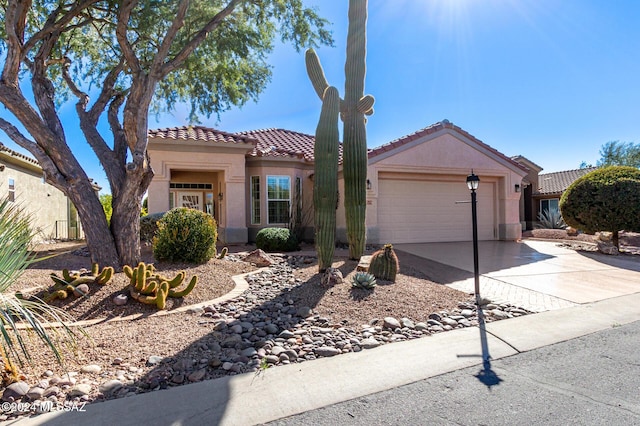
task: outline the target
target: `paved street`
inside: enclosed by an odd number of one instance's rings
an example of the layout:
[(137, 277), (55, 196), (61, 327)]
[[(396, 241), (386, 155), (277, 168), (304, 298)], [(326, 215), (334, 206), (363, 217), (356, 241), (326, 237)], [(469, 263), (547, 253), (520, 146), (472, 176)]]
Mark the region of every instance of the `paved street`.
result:
[(478, 379), (482, 366), (466, 368), (397, 388), (333, 405), (268, 424), (281, 426), (292, 425), (513, 425), (640, 425), (640, 321), (622, 326), (613, 325), (609, 329), (575, 339), (504, 358), (490, 364), (500, 383), (488, 387)]

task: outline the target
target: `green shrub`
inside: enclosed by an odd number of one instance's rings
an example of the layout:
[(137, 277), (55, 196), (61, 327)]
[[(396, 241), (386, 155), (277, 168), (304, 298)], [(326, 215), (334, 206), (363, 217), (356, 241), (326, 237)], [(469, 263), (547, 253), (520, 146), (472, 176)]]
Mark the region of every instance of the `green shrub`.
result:
[(267, 252), (282, 252), (295, 251), (299, 249), (299, 245), (295, 234), (291, 233), (289, 229), (285, 228), (264, 228), (259, 231), (256, 236), (256, 247)]
[(170, 210), (157, 222), (158, 228), (156, 235), (153, 240), (153, 253), (156, 260), (181, 261), (192, 263), (204, 263), (216, 255), (217, 225), (214, 218), (202, 211), (181, 207)]
[(633, 232), (640, 232), (640, 170), (632, 167), (612, 166), (597, 169), (583, 176), (572, 183), (562, 196), (559, 204), (562, 215), (566, 223), (570, 226), (588, 233), (594, 233), (600, 231), (609, 231), (613, 233), (613, 243), (618, 246), (618, 231), (623, 230)]
[(157, 222), (161, 219), (166, 212), (162, 212), (160, 213), (156, 213), (150, 214), (140, 218), (140, 240), (144, 242), (152, 242), (158, 228)]

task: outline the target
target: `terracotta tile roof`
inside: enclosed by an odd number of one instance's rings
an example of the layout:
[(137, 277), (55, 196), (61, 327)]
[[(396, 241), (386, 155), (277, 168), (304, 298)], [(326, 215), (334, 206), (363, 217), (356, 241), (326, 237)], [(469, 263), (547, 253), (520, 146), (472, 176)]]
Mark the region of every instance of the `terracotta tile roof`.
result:
[(540, 174), (538, 180), (540, 188), (534, 191), (534, 195), (543, 195), (560, 194), (566, 190), (575, 180), (596, 169), (595, 167), (588, 167), (590, 168), (577, 169), (557, 172), (542, 174)]
[(446, 129), (451, 129), (470, 139), (476, 143), (482, 146), (509, 163), (524, 171), (528, 171), (527, 167), (501, 153), (478, 139), (458, 126), (455, 125), (446, 119), (442, 121), (390, 142), (369, 150), (368, 157), (371, 158), (389, 151), (397, 149), (399, 147), (433, 133)]
[[(256, 139), (258, 142), (256, 148), (248, 155), (255, 157), (293, 157), (302, 159), (307, 162), (314, 162), (314, 150), (315, 136), (284, 129), (269, 128), (269, 129), (252, 130), (238, 133), (240, 135), (244, 135)], [(342, 153), (342, 146), (340, 143), (339, 150), (340, 162)]]
[(5, 152), (9, 155), (30, 163), (40, 166), (37, 160), (31, 157), (10, 149), (4, 145), (5, 144), (0, 143), (0, 152)]
[(245, 135), (230, 133), (211, 128), (200, 126), (181, 126), (177, 127), (151, 130), (148, 131), (149, 138), (154, 138), (180, 140), (195, 140), (208, 142), (212, 142), (236, 144), (248, 143), (257, 144), (256, 140)]

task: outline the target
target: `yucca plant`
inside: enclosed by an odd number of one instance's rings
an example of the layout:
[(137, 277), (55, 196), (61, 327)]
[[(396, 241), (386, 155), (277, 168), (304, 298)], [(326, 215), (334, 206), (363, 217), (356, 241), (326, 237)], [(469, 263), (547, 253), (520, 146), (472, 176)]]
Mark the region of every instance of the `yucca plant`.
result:
[(567, 228), (567, 225), (562, 217), (561, 212), (557, 210), (551, 209), (553, 210), (544, 210), (538, 214), (538, 218), (539, 222), (537, 226), (541, 229), (563, 229)]
[[(63, 323), (72, 319), (68, 314), (39, 300), (26, 300), (21, 298), (19, 294), (9, 294), (8, 289), (34, 260), (30, 247), (34, 234), (30, 217), (19, 207), (5, 198), (0, 201), (0, 356), (4, 364), (3, 380), (10, 382), (18, 379), (17, 363), (24, 367), (24, 361), (32, 362), (29, 351), (25, 343), (25, 337), (38, 336), (51, 350), (60, 364), (62, 360), (59, 344), (62, 336), (69, 336), (68, 343), (75, 344), (75, 333)], [(45, 328), (46, 322), (55, 322), (63, 324), (60, 328)]]
[(358, 288), (370, 289), (374, 288), (377, 284), (375, 276), (369, 273), (365, 272), (357, 272), (352, 279), (352, 286)]

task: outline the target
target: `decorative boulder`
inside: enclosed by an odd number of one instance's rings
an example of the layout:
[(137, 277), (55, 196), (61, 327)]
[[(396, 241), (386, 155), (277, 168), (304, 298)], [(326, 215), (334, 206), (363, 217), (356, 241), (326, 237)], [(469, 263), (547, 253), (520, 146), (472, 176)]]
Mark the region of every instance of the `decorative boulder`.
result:
[(617, 247), (612, 244), (613, 243), (602, 241), (598, 241), (597, 243), (598, 251), (605, 254), (610, 255), (618, 255), (619, 251)]
[(242, 260), (248, 263), (252, 263), (259, 267), (266, 267), (270, 266), (275, 263), (275, 260), (261, 249), (256, 249), (245, 256)]

